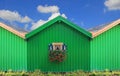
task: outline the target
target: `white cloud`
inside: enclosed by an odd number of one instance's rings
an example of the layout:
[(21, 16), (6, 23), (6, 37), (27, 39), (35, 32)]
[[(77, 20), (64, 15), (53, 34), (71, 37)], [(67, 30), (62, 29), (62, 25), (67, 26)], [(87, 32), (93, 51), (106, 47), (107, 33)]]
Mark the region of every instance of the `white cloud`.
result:
[(65, 18), (66, 18), (68, 17), (64, 14), (60, 15)]
[[(32, 23), (31, 31), (32, 30), (33, 30), (37, 28), (47, 22), (53, 19), (58, 16), (60, 16), (60, 14), (61, 13), (54, 13), (47, 19), (49, 20), (43, 20), (41, 19), (35, 23)], [(68, 17), (64, 14), (61, 15), (61, 16), (65, 18), (66, 18)]]
[(41, 20), (41, 19), (35, 23), (32, 23), (33, 27), (32, 25), (31, 30), (33, 30), (37, 28), (47, 22), (48, 21)]
[(109, 10), (120, 10), (120, 0), (106, 0), (104, 4), (105, 4), (105, 5), (108, 9)]
[(47, 19), (49, 20), (53, 19), (58, 16), (60, 16), (60, 13), (54, 13)]
[(26, 23), (31, 22), (33, 20), (31, 19), (27, 16), (24, 17), (20, 19), (22, 20), (19, 22)]
[(33, 20), (28, 17), (29, 16), (22, 17), (18, 12), (6, 10), (0, 10), (0, 18), (4, 20), (10, 21), (11, 22), (16, 21), (22, 23), (28, 23), (32, 21)]
[(37, 28), (47, 22), (55, 18), (56, 17), (61, 15), (62, 17), (66, 18), (68, 17), (64, 14), (60, 14), (59, 9), (59, 7), (57, 6), (40, 6), (42, 5), (38, 6), (37, 9), (38, 9), (39, 6), (39, 11), (41, 13), (51, 13), (51, 15), (47, 20), (43, 20), (41, 19), (35, 23), (31, 23), (33, 24), (31, 28), (31, 30), (33, 30)]
[(59, 12), (59, 7), (57, 6), (45, 6), (39, 5), (37, 8), (37, 10), (41, 13), (55, 13)]

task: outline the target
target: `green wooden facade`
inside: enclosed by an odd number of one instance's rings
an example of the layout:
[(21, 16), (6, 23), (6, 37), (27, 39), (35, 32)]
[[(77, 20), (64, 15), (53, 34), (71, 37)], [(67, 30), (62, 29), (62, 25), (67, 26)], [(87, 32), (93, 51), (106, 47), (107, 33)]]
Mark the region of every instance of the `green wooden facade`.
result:
[(10, 69), (17, 70), (27, 70), (27, 42), (23, 39), (10, 32), (6, 30), (1, 27), (0, 28), (0, 70), (5, 70), (5, 71)]
[[(94, 38), (93, 38), (91, 33), (81, 28), (65, 19), (60, 16), (58, 16), (58, 17), (50, 21), (38, 28), (32, 31), (25, 35), (25, 39), (22, 38), (0, 27), (0, 70), (6, 70), (10, 69), (15, 70), (21, 70), (32, 71), (36, 69), (40, 69), (42, 71), (46, 72), (50, 71), (55, 72), (64, 72), (82, 70), (86, 71), (99, 70), (103, 70), (107, 69), (114, 70), (120, 70), (120, 25), (116, 25), (116, 26), (110, 29), (105, 32)], [(48, 55), (49, 54), (48, 45), (54, 42), (55, 43), (61, 42), (65, 44), (66, 44), (67, 47), (66, 52), (67, 56), (65, 60), (64, 61), (59, 63), (51, 62)]]
[[(89, 37), (88, 37), (76, 30), (75, 30), (66, 24), (62, 22), (60, 23), (55, 23), (48, 28), (45, 29), (34, 36), (32, 36), (32, 37), (28, 39), (28, 51), (29, 49), (28, 56), (28, 70), (36, 69), (37, 68), (41, 68), (41, 70), (46, 71), (50, 70), (53, 71), (70, 71), (75, 70), (79, 69), (78, 70), (82, 69), (85, 70), (89, 70), (90, 68), (89, 66), (90, 62), (89, 60), (90, 56), (89, 57), (90, 46)], [(67, 57), (65, 61), (60, 63), (54, 63), (49, 61), (48, 56), (49, 51), (48, 48), (48, 44), (52, 43), (53, 42), (64, 42), (67, 46)], [(72, 30), (74, 31), (71, 31)], [(80, 50), (82, 51), (79, 51)]]
[(120, 70), (120, 25), (118, 25), (116, 26), (111, 29), (107, 31), (102, 34), (101, 34), (90, 41), (91, 51), (90, 49), (91, 55), (90, 55), (91, 57), (91, 70), (101, 70), (105, 69), (114, 70)]

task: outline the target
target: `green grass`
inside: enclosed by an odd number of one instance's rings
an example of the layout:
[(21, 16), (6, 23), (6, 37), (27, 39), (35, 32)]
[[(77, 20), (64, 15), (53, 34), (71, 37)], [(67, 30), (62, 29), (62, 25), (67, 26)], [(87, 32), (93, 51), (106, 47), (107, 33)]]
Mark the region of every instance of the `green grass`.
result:
[(107, 70), (103, 71), (99, 71), (87, 72), (80, 71), (72, 72), (56, 73), (52, 72), (54, 73), (50, 72), (46, 73), (39, 71), (41, 70), (36, 70), (33, 72), (27, 72), (23, 71), (15, 72), (11, 70), (6, 71), (8, 72), (0, 71), (0, 76), (120, 76), (120, 71), (111, 71)]

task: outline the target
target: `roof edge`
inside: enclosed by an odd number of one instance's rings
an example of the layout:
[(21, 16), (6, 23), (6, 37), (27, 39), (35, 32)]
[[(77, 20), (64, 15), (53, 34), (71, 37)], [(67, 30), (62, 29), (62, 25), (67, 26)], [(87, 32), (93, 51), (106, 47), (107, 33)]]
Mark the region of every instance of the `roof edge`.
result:
[(99, 35), (112, 28), (115, 26), (118, 26), (116, 25), (120, 24), (120, 19), (119, 19), (115, 21), (107, 25), (107, 26), (96, 32), (91, 32), (92, 36), (92, 38), (93, 38)]
[(5, 25), (5, 24), (0, 22), (0, 27), (4, 28), (5, 29), (18, 36), (24, 39), (26, 39), (32, 36), (46, 28), (54, 23), (59, 22), (60, 24), (61, 21), (75, 29), (87, 36), (91, 38), (94, 38), (108, 30), (114, 27), (114, 26), (118, 26), (116, 25), (120, 24), (120, 19), (117, 20), (112, 22), (113, 23), (108, 24), (107, 26), (96, 32), (90, 32), (80, 27), (66, 19), (61, 16), (59, 16), (49, 21), (36, 29), (28, 33), (21, 33), (18, 31), (9, 26)]
[(24, 39), (25, 39), (25, 34), (27, 33), (21, 33), (14, 29), (9, 26), (5, 25), (5, 24), (0, 22), (0, 27), (1, 27), (5, 29), (14, 34)]
[(66, 19), (62, 17), (63, 19), (60, 20), (74, 28), (80, 32), (91, 38), (92, 38), (92, 34), (88, 31), (83, 28), (82, 28), (79, 26), (73, 23)]
[(82, 28), (81, 28), (78, 26), (69, 21), (61, 16), (57, 16), (57, 17), (51, 20), (39, 27), (30, 32), (25, 35), (26, 39), (29, 38), (39, 32), (46, 28), (52, 24), (57, 22), (61, 22), (61, 21), (67, 24), (72, 27), (81, 32), (87, 36), (91, 38), (92, 38), (92, 34), (88, 31), (87, 31)]

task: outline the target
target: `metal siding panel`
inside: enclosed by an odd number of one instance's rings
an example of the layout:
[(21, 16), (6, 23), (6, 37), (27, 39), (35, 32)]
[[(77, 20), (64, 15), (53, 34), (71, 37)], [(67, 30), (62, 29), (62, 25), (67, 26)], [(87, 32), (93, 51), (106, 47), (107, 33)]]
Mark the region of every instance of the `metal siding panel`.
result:
[[(89, 63), (90, 64), (89, 57), (90, 59), (90, 54), (89, 49), (90, 51), (90, 45), (89, 38), (84, 35), (76, 30), (63, 23), (56, 23), (51, 26), (38, 33), (34, 36), (28, 39), (28, 70), (29, 70), (39, 69), (43, 71), (48, 71), (63, 72), (67, 71), (82, 70), (80, 69), (87, 71), (90, 69)], [(67, 46), (67, 57), (65, 61), (60, 63), (53, 63), (48, 60), (48, 44), (53, 42), (62, 42), (66, 44)]]
[(120, 34), (119, 36), (120, 32), (120, 25), (118, 25), (116, 26), (100, 35), (92, 40), (91, 43), (91, 70), (103, 70), (107, 69), (112, 70), (120, 70)]
[(0, 27), (0, 53), (1, 51), (0, 56), (0, 70), (6, 70), (10, 69), (15, 70), (27, 70), (27, 55), (26, 57), (27, 53), (27, 45), (25, 41), (21, 38), (6, 30)]

